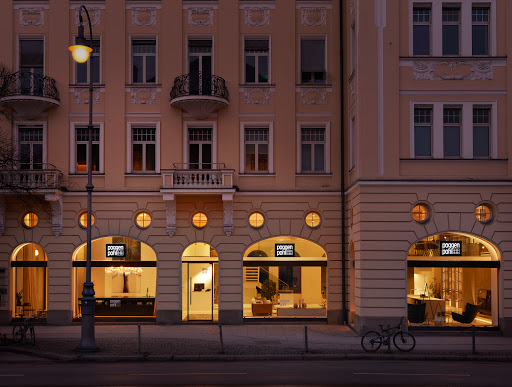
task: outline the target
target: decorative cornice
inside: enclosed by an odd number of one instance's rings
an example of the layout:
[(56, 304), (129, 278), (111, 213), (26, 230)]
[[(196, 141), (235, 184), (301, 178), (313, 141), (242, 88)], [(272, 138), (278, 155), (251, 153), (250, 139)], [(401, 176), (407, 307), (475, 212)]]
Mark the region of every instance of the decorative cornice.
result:
[(303, 26), (326, 26), (326, 7), (302, 7), (301, 10), (301, 21)]
[(493, 64), (491, 60), (479, 60), (442, 59), (438, 60), (413, 60), (413, 79), (416, 80), (493, 80)]
[(267, 7), (246, 7), (245, 10), (245, 24), (249, 26), (266, 26), (270, 24), (270, 9)]
[(327, 93), (330, 89), (327, 87), (304, 87), (300, 89), (300, 96), (301, 104), (327, 104)]
[(156, 26), (156, 7), (135, 8), (135, 7), (131, 9), (132, 13), (132, 26)]
[(213, 8), (209, 7), (205, 7), (201, 8), (188, 8), (188, 26), (213, 26)]
[(19, 22), (20, 26), (44, 26), (44, 8), (19, 8)]
[(266, 87), (246, 87), (243, 89), (244, 93), (244, 104), (270, 104), (270, 88)]
[(156, 100), (157, 88), (155, 87), (147, 87), (145, 88), (132, 88), (130, 91), (130, 96), (131, 96), (130, 100), (131, 104), (156, 104)]
[[(91, 19), (91, 25), (94, 26), (99, 26), (100, 24), (100, 8), (98, 7), (87, 7), (88, 12)], [(80, 23), (79, 18), (79, 14), (80, 6), (75, 7), (75, 24), (77, 27)], [(84, 18), (83, 23), (84, 26), (88, 26), (88, 22), (87, 18)]]
[[(75, 87), (74, 94), (74, 103), (77, 104), (89, 104), (89, 90), (85, 88), (80, 89), (76, 88)], [(101, 103), (100, 102), (100, 92), (97, 90), (93, 90), (93, 105)]]

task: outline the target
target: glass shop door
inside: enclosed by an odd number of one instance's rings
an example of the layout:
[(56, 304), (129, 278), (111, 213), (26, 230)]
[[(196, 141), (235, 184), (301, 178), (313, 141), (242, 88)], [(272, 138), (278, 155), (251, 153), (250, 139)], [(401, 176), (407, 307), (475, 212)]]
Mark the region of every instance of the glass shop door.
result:
[(183, 264), (183, 281), (182, 285), (183, 295), (183, 321), (213, 321), (218, 309), (216, 307), (214, 312), (214, 303), (217, 304), (216, 271), (217, 264), (209, 263), (203, 263), (189, 262)]

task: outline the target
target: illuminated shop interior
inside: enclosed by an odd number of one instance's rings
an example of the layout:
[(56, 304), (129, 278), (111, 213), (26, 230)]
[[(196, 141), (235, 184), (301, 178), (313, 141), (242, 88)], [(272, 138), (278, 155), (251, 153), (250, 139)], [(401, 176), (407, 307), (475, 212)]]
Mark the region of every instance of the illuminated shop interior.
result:
[[(315, 243), (297, 237), (276, 237), (261, 241), (251, 246), (244, 254), (243, 271), (243, 316), (248, 319), (257, 318), (325, 318), (327, 309), (327, 259), (325, 251)], [(282, 245), (293, 245), (293, 256), (276, 256), (276, 249), (282, 249)]]
[[(458, 326), (462, 325), (491, 326), (498, 326), (498, 288), (497, 284), (499, 264), (499, 256), (497, 250), (488, 242), (480, 238), (464, 234), (452, 233), (446, 233), (432, 236), (424, 239), (413, 245), (408, 255), (407, 296), (408, 317), (410, 325), (435, 325)], [(442, 246), (455, 246), (455, 251), (450, 248), (441, 249)], [(451, 241), (456, 243), (448, 245)]]
[[(121, 237), (104, 237), (92, 241), (91, 279), (94, 284), (96, 303), (95, 315), (99, 317), (106, 317), (155, 316), (156, 272), (156, 255), (152, 248), (141, 242), (133, 239)], [(77, 249), (73, 256), (73, 274), (74, 292), (73, 313), (75, 318), (81, 317), (81, 307), (80, 300), (86, 273), (85, 265), (86, 261), (86, 245), (84, 244)], [(124, 246), (124, 257), (107, 257), (107, 245), (119, 245)]]

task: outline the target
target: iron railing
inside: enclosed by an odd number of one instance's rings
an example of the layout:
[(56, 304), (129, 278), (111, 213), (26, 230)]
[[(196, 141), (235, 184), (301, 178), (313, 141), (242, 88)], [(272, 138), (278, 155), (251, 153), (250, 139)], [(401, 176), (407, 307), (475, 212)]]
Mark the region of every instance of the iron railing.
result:
[(212, 96), (222, 98), (229, 101), (229, 93), (227, 89), (225, 80), (221, 77), (214, 75), (206, 75), (201, 72), (191, 72), (193, 73), (186, 74), (176, 77), (170, 94), (171, 100), (179, 97), (199, 95)]
[(61, 171), (54, 169), (41, 169), (35, 170), (12, 169), (10, 170), (0, 170), (0, 190), (9, 191), (24, 191), (32, 189), (55, 189), (59, 188), (62, 177)]
[(44, 97), (60, 101), (58, 91), (55, 84), (55, 79), (45, 76), (27, 71), (19, 71), (6, 76), (4, 80), (3, 78), (2, 86), (0, 86), (0, 98), (23, 95)]

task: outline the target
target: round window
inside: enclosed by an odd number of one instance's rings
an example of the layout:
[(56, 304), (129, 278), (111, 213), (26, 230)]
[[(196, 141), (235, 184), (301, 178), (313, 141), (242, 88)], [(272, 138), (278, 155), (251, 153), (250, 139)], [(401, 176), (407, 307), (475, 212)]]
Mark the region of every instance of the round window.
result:
[(32, 228), (36, 226), (38, 222), (38, 217), (35, 213), (29, 212), (30, 213), (26, 213), (23, 217), (23, 225), (28, 228)]
[(312, 211), (313, 212), (309, 212), (306, 216), (305, 219), (307, 226), (312, 227), (310, 228), (315, 228), (319, 226), (321, 221), (320, 215), (316, 212)]
[(258, 212), (253, 212), (249, 217), (249, 223), (251, 227), (255, 228), (259, 228), (263, 226), (264, 222), (264, 218), (263, 214)]
[[(87, 213), (86, 211), (79, 213), (79, 225), (83, 228), (87, 228)], [(91, 226), (94, 225), (95, 222), (95, 218), (93, 214), (91, 214)]]
[(193, 216), (192, 221), (193, 225), (198, 228), (204, 228), (206, 225), (208, 220), (206, 214), (202, 212), (198, 212)]
[(136, 217), (135, 222), (136, 220), (136, 225), (141, 228), (145, 228), (149, 227), (150, 224), (152, 219), (151, 220), (151, 215), (147, 212), (146, 211), (142, 211), (137, 214)]
[(492, 212), (489, 206), (485, 205), (480, 205), (476, 208), (475, 213), (476, 217), (479, 222), (484, 223), (489, 223), (492, 218)]
[(420, 223), (424, 223), (428, 220), (429, 216), (429, 211), (428, 207), (422, 204), (418, 204), (413, 207), (413, 208), (411, 213), (414, 220)]

